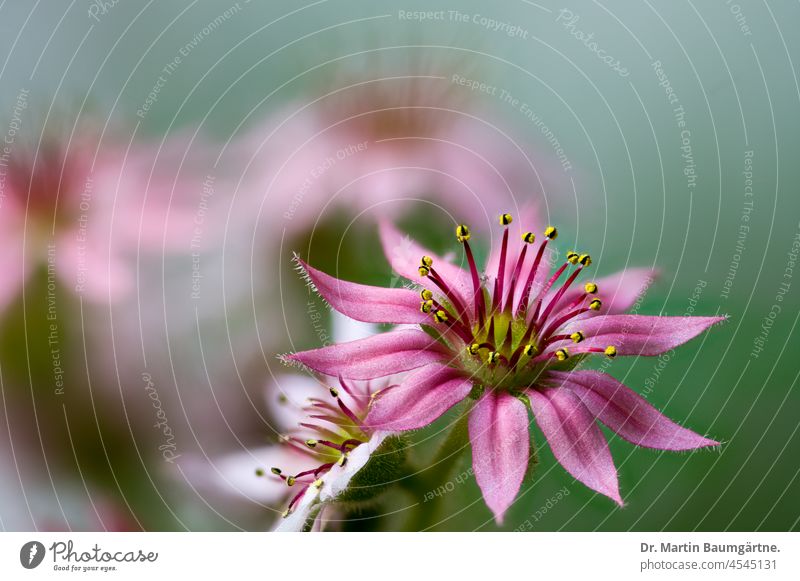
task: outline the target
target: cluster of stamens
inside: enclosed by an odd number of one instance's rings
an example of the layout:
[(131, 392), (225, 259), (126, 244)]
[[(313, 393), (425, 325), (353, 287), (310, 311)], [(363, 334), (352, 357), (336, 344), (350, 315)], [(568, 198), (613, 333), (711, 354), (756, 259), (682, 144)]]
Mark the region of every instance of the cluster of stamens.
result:
[[(613, 345), (604, 349), (593, 347), (561, 347), (550, 354), (544, 355), (546, 348), (555, 343), (570, 340), (577, 345), (585, 340), (584, 332), (559, 333), (565, 324), (590, 311), (600, 311), (603, 302), (595, 296), (599, 287), (593, 282), (586, 283), (579, 297), (566, 305), (562, 299), (581, 272), (593, 263), (590, 255), (571, 251), (566, 254), (566, 260), (544, 284), (534, 285), (540, 268), (545, 268), (543, 261), (548, 244), (558, 236), (558, 230), (552, 226), (546, 228), (530, 268), (523, 273), (526, 255), (537, 239), (533, 232), (522, 233), (523, 244), (512, 269), (507, 276), (509, 226), (513, 220), (511, 214), (502, 214), (498, 220), (504, 229), (497, 273), (486, 278), (494, 286), (485, 289), (469, 243), (471, 236), (468, 226), (461, 224), (456, 227), (456, 239), (463, 245), (472, 280), (472, 302), (474, 306), (470, 309), (436, 269), (432, 257), (422, 256), (418, 273), (431, 282), (437, 293), (425, 287), (420, 292), (422, 312), (431, 315), (434, 322), (449, 337), (457, 337), (463, 345), (465, 357), (472, 371), (478, 373), (504, 365), (505, 376), (513, 379), (550, 359), (554, 363), (565, 361), (574, 355), (600, 353), (612, 358), (617, 354)], [(548, 293), (570, 266), (576, 267), (553, 295)], [(520, 301), (514, 300), (521, 287)]]
[[(356, 407), (355, 411), (342, 400), (338, 389), (330, 387), (329, 392), (335, 403), (319, 398), (309, 398), (308, 404), (304, 409), (307, 414), (307, 419), (299, 424), (305, 434), (314, 434), (314, 438), (306, 438), (299, 435), (291, 434), (281, 436), (281, 443), (293, 447), (297, 452), (306, 456), (318, 464), (291, 476), (278, 467), (271, 467), (270, 473), (290, 487), (299, 487), (298, 491), (291, 499), (282, 516), (288, 516), (311, 486), (321, 489), (324, 484), (323, 477), (336, 465), (343, 466), (347, 463), (349, 454), (360, 445), (368, 441), (369, 436), (362, 420), (370, 401), (375, 395), (368, 384), (360, 391), (347, 383), (340, 377), (339, 382), (341, 387), (350, 397)], [(266, 476), (266, 471), (261, 468), (256, 470), (256, 476)]]

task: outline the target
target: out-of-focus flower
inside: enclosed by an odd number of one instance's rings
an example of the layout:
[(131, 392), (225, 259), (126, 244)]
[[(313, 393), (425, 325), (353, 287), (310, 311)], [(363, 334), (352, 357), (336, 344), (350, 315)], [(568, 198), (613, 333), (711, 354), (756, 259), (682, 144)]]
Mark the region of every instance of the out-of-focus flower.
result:
[(67, 140), (47, 134), (36, 149), (17, 144), (2, 161), (2, 195), (0, 199), (0, 229), (4, 238), (0, 248), (0, 261), (4, 274), (0, 288), (0, 310), (15, 298), (27, 278), (42, 265), (46, 266), (49, 277), (57, 277), (65, 287), (91, 301), (114, 302), (131, 290), (134, 279), (134, 266), (131, 262), (140, 248), (151, 251), (188, 249), (197, 202), (201, 197), (202, 179), (190, 167), (191, 161), (186, 162), (186, 171), (181, 171), (181, 151), (187, 158), (184, 139), (167, 139), (161, 148), (151, 144), (110, 144), (98, 142), (93, 131), (84, 129)]
[[(509, 239), (511, 215), (502, 214), (499, 221), (504, 227), (502, 243), (490, 256), (484, 277), (478, 270), (469, 244), (470, 232), (466, 225), (456, 226), (457, 240), (463, 244), (469, 268), (468, 272), (413, 244), (398, 254), (401, 235), (386, 223), (381, 229), (385, 251), (396, 271), (420, 286), (420, 290), (376, 288), (336, 279), (299, 262), (310, 280), (335, 309), (355, 319), (371, 322), (417, 324), (425, 328), (393, 330), (370, 338), (284, 356), (287, 363), (299, 363), (318, 372), (363, 381), (411, 370), (404, 380), (377, 397), (366, 420), (371, 428), (398, 431), (425, 427), (461, 400), (470, 400), (469, 430), (475, 475), (486, 502), (499, 523), (516, 496), (531, 459), (528, 407), (532, 412), (558, 460), (567, 471), (590, 488), (622, 504), (615, 467), (597, 419), (635, 445), (668, 450), (687, 450), (718, 444), (672, 422), (634, 392), (607, 375), (577, 367), (594, 353), (606, 356), (657, 355), (686, 342), (725, 318), (622, 315), (652, 279), (652, 271), (631, 270), (575, 288), (575, 281), (592, 263), (589, 255), (569, 251), (563, 264), (549, 277), (541, 261), (557, 230), (549, 226), (537, 247), (534, 232), (520, 231)], [(563, 283), (555, 284), (573, 266)]]
[(463, 207), (473, 222), (485, 223), (501, 208), (516, 207), (520, 199), (542, 191), (548, 174), (548, 160), (529, 157), (527, 149), (505, 133), (471, 98), (462, 96), (468, 92), (441, 74), (396, 75), (353, 83), (339, 77), (340, 88), (306, 105), (298, 103), (268, 118), (238, 143), (253, 156), (242, 187), (257, 194), (258, 213), (277, 231), (298, 232), (312, 227), (335, 209), (346, 208), (352, 215), (368, 208), (382, 215), (395, 215), (412, 206), (409, 201), (427, 201), (447, 207)]

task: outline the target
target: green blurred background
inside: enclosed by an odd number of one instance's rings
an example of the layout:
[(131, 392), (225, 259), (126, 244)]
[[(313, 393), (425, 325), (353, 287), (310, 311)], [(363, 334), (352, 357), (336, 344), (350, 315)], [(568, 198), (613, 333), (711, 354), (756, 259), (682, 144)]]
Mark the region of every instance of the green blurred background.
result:
[[(597, 273), (609, 273), (627, 265), (660, 267), (663, 276), (644, 297), (640, 314), (728, 314), (731, 320), (664, 360), (615, 361), (610, 371), (678, 422), (725, 442), (721, 452), (678, 454), (636, 449), (616, 438), (610, 441), (627, 507), (619, 509), (572, 480), (542, 445), (536, 482), (525, 490), (507, 516), (505, 530), (797, 530), (800, 513), (800, 454), (798, 376), (800, 270), (792, 271), (800, 228), (800, 92), (798, 83), (800, 6), (795, 2), (527, 2), (392, 2), (386, 1), (240, 2), (236, 13), (189, 54), (143, 121), (136, 113), (165, 63), (205, 25), (234, 4), (227, 2), (150, 2), (121, 0), (102, 9), (88, 0), (4, 2), (0, 8), (0, 111), (9, 112), (21, 88), (31, 90), (31, 106), (89, 107), (95, 114), (137, 127), (136, 135), (155, 136), (189, 127), (226, 141), (257, 118), (295, 100), (309, 102), (324, 92), (335, 64), (359, 67), (370, 56), (385, 62), (412, 62), (476, 79), (498, 88), (494, 95), (477, 91), (470, 96), (504, 129), (554, 159), (552, 140), (515, 105), (499, 97), (500, 88), (536, 111), (563, 148), (570, 168), (553, 163), (541, 208), (560, 227), (562, 239), (593, 251)], [(364, 282), (386, 282), (388, 267), (364, 249), (376, 241), (374, 226), (347, 227), (352, 217), (344, 212), (320, 226), (306, 249), (319, 265)], [(495, 529), (472, 477), (435, 500), (446, 519), (435, 530)], [(219, 519), (203, 502), (181, 499), (190, 528), (237, 528), (237, 520)], [(411, 217), (401, 225), (441, 251), (456, 250), (446, 236), (435, 237), (424, 220)], [(575, 32), (587, 34), (623, 68), (615, 72)], [(442, 20), (413, 21), (400, 18), (399, 11), (444, 11)], [(485, 26), (477, 14), (519, 28), (511, 35)], [(314, 335), (301, 333), (295, 345), (314, 346)], [(154, 527), (183, 528), (167, 515)], [(671, 105), (659, 71), (665, 74), (675, 94)], [(752, 171), (752, 197), (746, 194), (746, 171)], [(681, 106), (686, 127), (679, 127), (675, 109)], [(452, 9), (468, 15), (467, 22), (449, 16)], [(755, 339), (766, 336), (762, 351), (754, 351)], [(570, 494), (551, 500), (564, 486)]]

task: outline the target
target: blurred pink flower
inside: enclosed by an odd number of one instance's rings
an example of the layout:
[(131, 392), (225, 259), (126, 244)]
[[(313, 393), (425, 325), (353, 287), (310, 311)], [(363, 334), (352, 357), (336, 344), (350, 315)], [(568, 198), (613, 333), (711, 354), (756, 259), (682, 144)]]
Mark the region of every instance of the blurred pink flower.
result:
[[(382, 227), (383, 247), (395, 271), (420, 286), (420, 294), (408, 289), (372, 287), (336, 279), (299, 262), (306, 275), (332, 307), (346, 315), (365, 322), (422, 325), (430, 332), (412, 328), (391, 331), (373, 337), (284, 356), (286, 363), (298, 363), (320, 373), (364, 381), (397, 373), (412, 372), (398, 385), (381, 392), (365, 421), (371, 429), (402, 431), (424, 427), (462, 400), (473, 401), (469, 416), (469, 433), (473, 454), (473, 469), (486, 502), (499, 523), (516, 496), (530, 463), (528, 408), (532, 412), (559, 462), (574, 478), (621, 504), (616, 469), (597, 420), (636, 445), (667, 450), (686, 450), (719, 444), (672, 422), (634, 392), (606, 374), (577, 368), (590, 354), (655, 356), (685, 343), (724, 318), (623, 315), (653, 278), (652, 271), (634, 269), (575, 288), (572, 283), (592, 264), (589, 255), (567, 252), (565, 261), (551, 277), (542, 263), (544, 252), (558, 231), (549, 226), (537, 248), (534, 233), (511, 227), (512, 216), (504, 213), (499, 219), (504, 228), (502, 244), (493, 248), (483, 277), (477, 269), (469, 242), (470, 230), (462, 224), (456, 228), (457, 239), (464, 245), (469, 271), (454, 265), (413, 244), (402, 244), (402, 236), (386, 223)], [(576, 266), (562, 283), (556, 284), (571, 266)]]
[(348, 84), (340, 78), (343, 87), (305, 105), (299, 103), (267, 119), (239, 143), (253, 157), (242, 183), (256, 194), (257, 213), (279, 232), (285, 227), (289, 232), (308, 229), (337, 209), (346, 208), (352, 216), (366, 209), (382, 215), (395, 215), (411, 207), (408, 201), (427, 201), (447, 207), (463, 208), (474, 223), (486, 223), (501, 208), (516, 207), (541, 196), (548, 173), (548, 161), (529, 157), (527, 145), (516, 142), (483, 111), (477, 111), (472, 101), (458, 94), (462, 88), (452, 84), (448, 78), (432, 75), (392, 77)]
[[(4, 309), (17, 295), (28, 277), (44, 264), (47, 269), (49, 285), (55, 277), (67, 288), (91, 301), (107, 302), (118, 300), (131, 289), (134, 279), (134, 261), (140, 249), (151, 252), (170, 250), (188, 251), (194, 217), (203, 186), (203, 174), (198, 175), (185, 148), (189, 146), (183, 138), (166, 140), (162, 148), (152, 144), (100, 144), (93, 131), (84, 130), (69, 140), (46, 136), (37, 148), (25, 148), (21, 144), (9, 149), (0, 164), (0, 227), (4, 241), (0, 247), (0, 261), (4, 274), (0, 288), (0, 310)], [(183, 156), (190, 160), (182, 167)]]

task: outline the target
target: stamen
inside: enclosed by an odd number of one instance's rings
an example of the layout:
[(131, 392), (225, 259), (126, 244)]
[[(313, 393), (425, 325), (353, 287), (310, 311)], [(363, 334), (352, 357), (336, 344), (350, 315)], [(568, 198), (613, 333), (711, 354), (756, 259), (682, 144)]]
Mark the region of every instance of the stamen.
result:
[(568, 312), (552, 322), (541, 334), (540, 336), (542, 340), (546, 340), (556, 329), (558, 329), (565, 323), (571, 319), (589, 311), (589, 307), (582, 307)]
[(263, 468), (256, 468), (255, 473), (256, 476), (259, 477), (263, 477), (265, 474), (265, 472)]
[(465, 321), (469, 321), (466, 313), (466, 309), (456, 293), (448, 286), (444, 280), (431, 265), (429, 268), (430, 279), (436, 284), (457, 310), (459, 318)]
[(469, 235), (464, 239), (463, 234), (458, 229), (467, 227), (462, 225), (457, 228), (456, 232), (459, 242), (463, 243), (469, 266), (473, 285), (473, 293), (475, 318), (478, 322), (478, 327), (483, 327), (484, 323), (485, 308), (485, 304), (482, 287), (480, 280), (480, 276), (468, 241)]
[(337, 398), (337, 402), (340, 408), (353, 422), (356, 426), (360, 426), (361, 422), (358, 418), (344, 403), (341, 398)]
[(522, 248), (518, 257), (515, 267), (513, 271), (511, 280), (505, 301), (505, 303), (502, 308), (503, 311), (510, 311), (513, 306), (513, 301), (517, 284), (526, 255), (528, 247), (526, 243)]
[(541, 316), (537, 321), (537, 326), (541, 327), (546, 321), (548, 317), (579, 274), (580, 274), (584, 267), (580, 267), (572, 273), (550, 301)]
[(573, 265), (578, 263), (579, 255), (573, 251), (569, 251), (566, 256), (566, 260), (572, 264), (574, 264)]
[(434, 301), (432, 300), (426, 300), (421, 303), (420, 309), (422, 313), (427, 314), (431, 313), (432, 310), (434, 305)]
[(446, 311), (442, 309), (440, 309), (436, 311), (434, 315), (437, 322), (444, 323), (448, 321), (448, 316)]
[(587, 254), (583, 254), (579, 257), (578, 262), (585, 267), (586, 267), (590, 266), (592, 262), (591, 257)]
[(617, 353), (617, 350), (615, 346), (611, 345), (611, 346), (606, 347), (604, 353), (607, 357), (612, 358), (616, 357)]
[(499, 219), (500, 225), (505, 226), (510, 225), (508, 224), (512, 223), (513, 219), (512, 215), (507, 213), (505, 213), (500, 215)]
[(568, 337), (575, 343), (579, 343), (585, 339), (584, 335), (581, 331), (577, 331), (573, 333)]
[(501, 355), (498, 351), (492, 351), (487, 354), (487, 364), (492, 365), (496, 365), (500, 359)]
[(596, 284), (592, 282), (587, 282), (584, 286), (585, 292), (588, 294), (596, 294), (598, 290), (598, 288)]
[(598, 299), (594, 299), (590, 302), (589, 307), (591, 309), (597, 311), (601, 308), (602, 304), (602, 302)]
[(433, 298), (433, 294), (430, 290), (426, 289), (422, 289), (420, 292), (420, 296), (422, 300), (426, 302), (432, 299)]
[(517, 308), (516, 316), (519, 317), (526, 309), (527, 311), (532, 286), (547, 244), (551, 238), (546, 233), (553, 227), (549, 227), (545, 232), (545, 239), (541, 243), (538, 251), (528, 275), (521, 300)]
[(562, 348), (557, 350), (554, 352), (554, 357), (560, 361), (564, 361), (570, 357), (569, 353), (567, 349), (566, 348)]
[[(507, 226), (504, 230), (501, 248), (500, 260), (498, 264), (497, 275), (498, 285), (497, 292), (494, 296), (492, 309), (495, 310), (499, 308), (503, 294), (504, 287), (505, 271), (509, 232)], [(503, 214), (500, 218), (501, 225), (506, 225), (511, 222), (511, 218), (510, 214)], [(508, 222), (504, 221), (504, 217), (508, 217)]]
[(469, 240), (471, 236), (469, 229), (466, 225), (462, 224), (456, 227), (456, 235), (458, 242), (463, 243)]
[(545, 230), (544, 234), (547, 238), (552, 240), (553, 239), (557, 238), (558, 234), (557, 228), (556, 228), (552, 226), (548, 226)]

